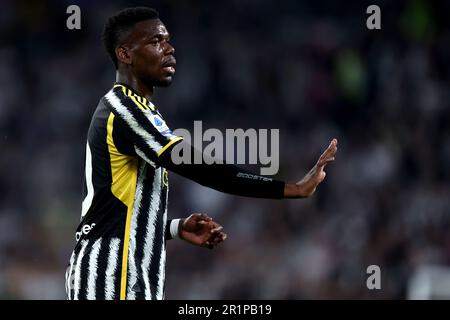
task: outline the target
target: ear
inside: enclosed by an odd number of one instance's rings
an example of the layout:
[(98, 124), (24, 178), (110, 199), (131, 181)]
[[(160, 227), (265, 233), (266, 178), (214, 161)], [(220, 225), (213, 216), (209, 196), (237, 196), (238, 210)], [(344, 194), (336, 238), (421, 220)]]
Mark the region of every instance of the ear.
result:
[(120, 46), (122, 47), (117, 47), (115, 50), (116, 56), (118, 60), (119, 61), (123, 63), (128, 65), (132, 63), (132, 59), (127, 48)]

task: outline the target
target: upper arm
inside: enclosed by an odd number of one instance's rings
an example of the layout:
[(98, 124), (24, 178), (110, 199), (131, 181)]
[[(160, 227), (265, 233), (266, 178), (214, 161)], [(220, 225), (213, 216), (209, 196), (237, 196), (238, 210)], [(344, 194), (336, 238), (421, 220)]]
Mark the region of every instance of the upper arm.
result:
[(115, 118), (115, 125), (117, 128), (117, 134), (120, 135), (122, 140), (128, 142), (136, 154), (143, 158), (147, 162), (152, 163), (159, 162), (159, 157), (172, 146), (182, 139), (182, 137), (175, 136), (169, 128), (158, 112), (147, 103), (144, 103), (143, 98), (136, 96), (132, 96), (126, 95), (126, 91), (121, 87), (117, 87), (110, 91), (105, 97), (105, 102), (114, 114)]

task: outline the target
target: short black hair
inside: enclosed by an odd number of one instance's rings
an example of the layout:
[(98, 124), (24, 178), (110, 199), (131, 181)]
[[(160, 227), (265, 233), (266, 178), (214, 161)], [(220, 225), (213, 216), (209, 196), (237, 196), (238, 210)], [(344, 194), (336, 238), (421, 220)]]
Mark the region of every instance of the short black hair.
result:
[(115, 66), (118, 70), (118, 61), (115, 53), (115, 49), (124, 35), (137, 23), (141, 21), (150, 20), (159, 18), (159, 13), (155, 9), (147, 7), (134, 7), (124, 9), (109, 17), (108, 18), (105, 24), (102, 36), (103, 43)]

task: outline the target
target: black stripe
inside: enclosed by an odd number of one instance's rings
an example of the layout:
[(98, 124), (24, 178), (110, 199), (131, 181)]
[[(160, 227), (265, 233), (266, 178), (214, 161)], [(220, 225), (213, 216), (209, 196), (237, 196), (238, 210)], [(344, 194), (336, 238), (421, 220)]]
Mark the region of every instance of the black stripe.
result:
[[(163, 214), (166, 218), (166, 223), (164, 227), (162, 235), (163, 235), (162, 239), (163, 243), (163, 247), (166, 251), (166, 260), (167, 258), (167, 248), (166, 250), (167, 243), (167, 233), (170, 233), (170, 221), (167, 217), (168, 203), (168, 193), (169, 189), (168, 185), (168, 181), (167, 180), (167, 185), (163, 185), (163, 187), (161, 193), (161, 201), (162, 205), (164, 202), (164, 209)], [(163, 299), (165, 299), (165, 294), (166, 282), (164, 278), (162, 292)], [(166, 263), (165, 263), (163, 267), (165, 272)]]
[(122, 272), (121, 274), (122, 268), (123, 251), (124, 243), (124, 238), (123, 240), (124, 233), (122, 233), (122, 236), (118, 239), (120, 239), (118, 253), (117, 260), (117, 264), (115, 276), (114, 292), (114, 296), (113, 300), (120, 300), (120, 292), (121, 280)]
[(105, 279), (107, 264), (109, 253), (109, 249), (110, 239), (102, 239), (101, 245), (97, 262), (97, 277), (95, 287), (95, 294), (97, 300), (105, 300)]
[(136, 151), (135, 153), (134, 145), (131, 140), (127, 139), (126, 140), (126, 135), (123, 134), (127, 129), (123, 127), (126, 125), (121, 119), (116, 116), (113, 121), (113, 125), (112, 136), (114, 144), (120, 153), (125, 155), (136, 156)]
[(92, 250), (92, 248), (93, 242), (89, 242), (85, 250), (84, 249), (84, 254), (81, 261), (81, 266), (77, 266), (80, 270), (80, 282), (78, 294), (78, 299), (81, 300), (86, 300), (87, 298), (88, 277), (89, 263), (89, 256)]
[[(167, 202), (168, 194), (168, 189), (169, 191), (168, 184), (167, 185), (163, 185), (161, 193), (161, 204), (164, 204), (164, 208), (163, 206), (161, 206), (164, 211), (163, 211), (162, 215), (166, 217), (166, 224), (163, 225), (162, 238), (162, 246), (166, 251), (167, 240), (166, 236), (167, 232), (169, 219), (167, 219), (167, 214), (168, 200)], [(164, 299), (165, 293), (165, 286), (166, 282), (164, 278), (162, 292), (163, 299)], [(165, 270), (166, 262), (163, 267), (164, 268), (164, 272), (165, 274)], [(167, 258), (167, 250), (166, 252), (166, 260)], [(169, 232), (170, 234), (170, 229)]]

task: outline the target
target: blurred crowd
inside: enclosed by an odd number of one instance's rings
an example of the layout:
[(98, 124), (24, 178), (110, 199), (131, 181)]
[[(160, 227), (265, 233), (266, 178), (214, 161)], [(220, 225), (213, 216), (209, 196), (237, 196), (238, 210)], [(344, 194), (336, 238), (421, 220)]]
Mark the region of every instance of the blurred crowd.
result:
[[(101, 44), (100, 34), (107, 16), (127, 6), (146, 5), (157, 8), (171, 35), (178, 62), (177, 72), (172, 87), (157, 90), (154, 101), (171, 127), (192, 129), (194, 120), (203, 120), (203, 128), (280, 128), (280, 170), (276, 178), (293, 182), (298, 181), (312, 166), (333, 136), (340, 140), (336, 161), (327, 167), (327, 178), (311, 198), (299, 200), (261, 200), (223, 194), (170, 174), (169, 218), (185, 217), (194, 212), (206, 212), (224, 226), (228, 239), (216, 250), (205, 250), (173, 239), (168, 244), (166, 299), (406, 299), (411, 276), (423, 265), (450, 266), (450, 32), (447, 14), (450, 10), (449, 1), (376, 1), (381, 9), (381, 30), (367, 30), (366, 25), (368, 3), (357, 1), (262, 1), (258, 0), (200, 1), (81, 1), (6, 1), (1, 4), (0, 25), (0, 299), (64, 299), (64, 272), (75, 242), (74, 233), (80, 218), (85, 142), (90, 119), (100, 97), (110, 89), (115, 78), (114, 68)], [(66, 7), (75, 3), (81, 7), (81, 30), (67, 30)], [(381, 290), (367, 290), (367, 268), (377, 264), (381, 270)]]

